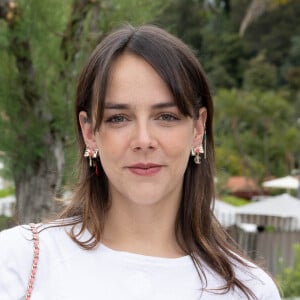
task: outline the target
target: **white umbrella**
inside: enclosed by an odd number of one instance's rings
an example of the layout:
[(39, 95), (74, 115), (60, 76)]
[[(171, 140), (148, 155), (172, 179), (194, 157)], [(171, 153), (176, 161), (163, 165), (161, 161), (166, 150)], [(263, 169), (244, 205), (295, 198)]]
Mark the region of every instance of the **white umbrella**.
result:
[(266, 181), (262, 183), (263, 187), (274, 188), (293, 189), (298, 189), (299, 187), (299, 180), (294, 177), (290, 176), (286, 176), (286, 177), (279, 178), (271, 180)]
[(280, 228), (285, 222), (287, 227), (295, 227), (300, 229), (300, 200), (288, 194), (284, 194), (276, 196), (267, 198), (264, 200), (253, 203), (236, 208), (236, 216), (238, 222), (255, 223), (263, 221), (264, 225), (280, 225)]
[(300, 217), (300, 200), (286, 193), (272, 197), (268, 197), (263, 200), (238, 207), (235, 212), (240, 213), (260, 215), (265, 215), (276, 216), (287, 217), (291, 216)]

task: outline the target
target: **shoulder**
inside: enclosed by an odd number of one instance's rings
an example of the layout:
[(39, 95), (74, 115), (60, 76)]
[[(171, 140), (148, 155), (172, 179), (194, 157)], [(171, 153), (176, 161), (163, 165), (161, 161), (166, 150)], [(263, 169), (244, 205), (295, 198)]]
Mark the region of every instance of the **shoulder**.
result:
[[(27, 256), (28, 252), (32, 253), (33, 243), (33, 237), (31, 229), (29, 225), (20, 225), (15, 227), (1, 231), (0, 234), (0, 250), (1, 258), (7, 254), (11, 255), (13, 254), (21, 256)], [(62, 244), (64, 239), (68, 237), (67, 232), (70, 228), (70, 226), (65, 226), (61, 223), (55, 223), (41, 224), (35, 224), (38, 233), (40, 244), (47, 244), (47, 246), (51, 246), (51, 244), (57, 245), (59, 240)]]
[[(20, 225), (15, 227), (1, 231), (0, 234), (0, 263), (6, 264), (12, 259), (15, 263), (26, 264), (32, 259), (33, 251), (33, 235), (29, 225)], [(51, 223), (41, 224), (35, 224), (39, 238), (40, 251), (42, 256), (46, 255), (55, 256), (56, 252), (60, 252), (62, 248), (76, 247), (76, 245), (69, 236), (68, 233), (71, 229), (71, 226), (64, 222), (64, 220), (59, 220)], [(80, 229), (79, 225), (75, 225), (75, 234), (78, 227)]]
[[(270, 275), (265, 271), (261, 268), (250, 261), (240, 256), (233, 252), (234, 255), (228, 258), (231, 264), (236, 278), (248, 288), (256, 297), (256, 299), (263, 300), (281, 300), (280, 295), (277, 287), (274, 281)], [(209, 290), (217, 290), (223, 287), (226, 283), (225, 279), (213, 270), (206, 264), (204, 264), (205, 277), (207, 278), (207, 286)], [(224, 295), (224, 299), (244, 299), (245, 295), (241, 290), (236, 287), (228, 291), (227, 298)]]
[(245, 265), (241, 264), (234, 263), (234, 267), (237, 278), (241, 280), (256, 296), (257, 298), (262, 300), (267, 299), (277, 300), (281, 299), (278, 289), (275, 282), (272, 278), (270, 274), (269, 274), (260, 267), (251, 262), (247, 260), (243, 259)]
[[(13, 266), (17, 268), (30, 269), (31, 264), (33, 256), (33, 235), (29, 225), (20, 225), (0, 232), (0, 267), (3, 267), (3, 269)], [(53, 228), (48, 228), (44, 225), (38, 224), (36, 226), (38, 232), (40, 248), (43, 247), (43, 252), (49, 250), (44, 245), (50, 246), (51, 249), (55, 245), (57, 240), (61, 238), (63, 233), (66, 237), (66, 234), (63, 229)]]

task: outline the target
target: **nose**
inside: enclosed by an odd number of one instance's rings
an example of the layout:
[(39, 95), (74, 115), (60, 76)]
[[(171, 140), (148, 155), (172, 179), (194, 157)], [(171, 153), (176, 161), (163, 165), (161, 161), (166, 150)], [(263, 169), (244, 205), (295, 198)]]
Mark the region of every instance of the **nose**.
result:
[(156, 140), (154, 129), (149, 122), (140, 122), (135, 125), (132, 133), (131, 142), (131, 149), (134, 151), (148, 150), (155, 149), (157, 146), (157, 138)]

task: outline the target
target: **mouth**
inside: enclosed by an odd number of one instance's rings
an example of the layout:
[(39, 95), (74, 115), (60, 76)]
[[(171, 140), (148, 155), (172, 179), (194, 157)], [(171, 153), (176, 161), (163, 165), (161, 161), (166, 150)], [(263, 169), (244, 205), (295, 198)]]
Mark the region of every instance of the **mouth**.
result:
[(139, 163), (137, 164), (136, 164), (128, 166), (129, 172), (130, 170), (133, 174), (143, 176), (152, 176), (158, 173), (159, 173), (163, 166), (164, 165), (149, 163)]

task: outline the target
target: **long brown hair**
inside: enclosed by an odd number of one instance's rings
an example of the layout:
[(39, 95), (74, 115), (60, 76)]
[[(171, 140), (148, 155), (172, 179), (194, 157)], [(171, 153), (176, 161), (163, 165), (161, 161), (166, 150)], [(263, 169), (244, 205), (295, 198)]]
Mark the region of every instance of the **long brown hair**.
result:
[(127, 25), (115, 31), (106, 37), (94, 50), (83, 69), (78, 83), (75, 107), (76, 128), (79, 147), (79, 178), (70, 203), (60, 216), (64, 218), (73, 217), (72, 225), (81, 223), (81, 232), (87, 228), (93, 237), (87, 241), (80, 241), (73, 229), (71, 236), (79, 245), (89, 250), (100, 242), (103, 230), (106, 213), (110, 206), (108, 184), (108, 180), (99, 160), (97, 160), (98, 176), (83, 157), (85, 146), (78, 118), (79, 111), (86, 111), (89, 118), (95, 115), (94, 131), (98, 130), (102, 121), (105, 95), (109, 72), (112, 64), (117, 57), (125, 52), (130, 52), (142, 58), (150, 64), (167, 84), (174, 97), (177, 106), (184, 115), (198, 119), (199, 108), (203, 107), (207, 108), (206, 135), (206, 159), (203, 159), (200, 165), (195, 164), (190, 156), (184, 179), (182, 197), (176, 220), (177, 239), (183, 251), (191, 256), (204, 287), (207, 283), (201, 259), (225, 280), (226, 284), (219, 289), (225, 293), (237, 287), (243, 292), (248, 299), (256, 298), (252, 291), (236, 277), (232, 263), (247, 266), (228, 241), (229, 237), (216, 220), (211, 209), (214, 198), (214, 148), (212, 124), (213, 120), (213, 104), (207, 80), (198, 60), (190, 49), (182, 41), (159, 28), (151, 25), (142, 26), (137, 28)]

